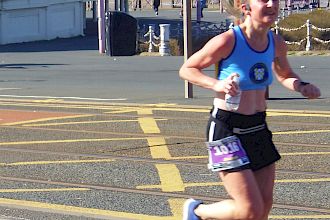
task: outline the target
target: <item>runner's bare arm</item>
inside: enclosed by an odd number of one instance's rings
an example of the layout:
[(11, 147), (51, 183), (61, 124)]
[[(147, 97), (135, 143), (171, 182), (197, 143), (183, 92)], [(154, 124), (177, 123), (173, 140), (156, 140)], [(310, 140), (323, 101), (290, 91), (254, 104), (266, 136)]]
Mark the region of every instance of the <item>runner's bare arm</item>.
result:
[(283, 86), (291, 90), (299, 92), (305, 97), (312, 99), (314, 98), (318, 98), (321, 94), (319, 88), (312, 84), (303, 84), (301, 83), (302, 81), (300, 77), (295, 73), (293, 71), (291, 67), (287, 58), (287, 50), (288, 52), (287, 46), (282, 37), (278, 35), (274, 35), (275, 43), (275, 47), (276, 53), (275, 58), (273, 64), (273, 69), (278, 80)]
[(234, 33), (230, 30), (220, 35), (216, 36), (209, 41), (202, 49), (198, 51), (189, 58), (182, 66), (179, 73), (181, 78), (187, 80), (192, 83), (199, 86), (219, 92), (224, 92), (224, 87), (223, 82), (207, 75), (201, 70), (208, 67), (229, 55), (233, 48), (235, 43), (234, 38)]

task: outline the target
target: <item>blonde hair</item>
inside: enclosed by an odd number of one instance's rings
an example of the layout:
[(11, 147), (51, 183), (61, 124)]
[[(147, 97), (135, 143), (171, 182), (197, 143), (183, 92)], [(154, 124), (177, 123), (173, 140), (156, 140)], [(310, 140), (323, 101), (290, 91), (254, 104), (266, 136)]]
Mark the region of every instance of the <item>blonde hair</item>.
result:
[(225, 9), (227, 13), (233, 16), (238, 19), (244, 20), (244, 15), (241, 10), (241, 7), (239, 7), (243, 4), (247, 4), (249, 0), (240, 0), (240, 5), (235, 5), (235, 0), (223, 0), (223, 4)]

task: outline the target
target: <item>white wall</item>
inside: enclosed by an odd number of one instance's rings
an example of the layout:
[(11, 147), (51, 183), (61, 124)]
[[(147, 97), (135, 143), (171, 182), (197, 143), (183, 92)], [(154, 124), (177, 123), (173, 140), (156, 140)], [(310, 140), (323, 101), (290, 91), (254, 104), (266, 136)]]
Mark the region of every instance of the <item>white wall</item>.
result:
[(83, 24), (84, 20), (83, 7), (83, 2), (80, 0), (0, 0), (0, 17), (0, 44), (16, 43), (41, 40), (48, 40), (58, 38), (65, 38), (83, 35)]

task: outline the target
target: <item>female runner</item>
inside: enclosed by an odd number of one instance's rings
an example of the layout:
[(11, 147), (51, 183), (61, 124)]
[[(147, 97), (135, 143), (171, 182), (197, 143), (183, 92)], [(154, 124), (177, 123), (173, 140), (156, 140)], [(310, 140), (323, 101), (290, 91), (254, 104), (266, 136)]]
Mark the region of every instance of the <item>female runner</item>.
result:
[[(244, 15), (244, 21), (239, 25), (213, 38), (200, 50), (194, 54), (184, 63), (179, 72), (180, 77), (196, 85), (215, 91), (215, 97), (207, 128), (207, 138), (209, 154), (209, 168), (218, 173), (230, 198), (213, 204), (205, 204), (198, 200), (190, 199), (185, 202), (183, 220), (214, 219), (223, 219), (266, 220), (272, 207), (273, 201), (273, 191), (275, 176), (275, 162), (281, 158), (272, 141), (272, 134), (269, 130), (265, 119), (266, 115), (266, 89), (272, 82), (274, 74), (279, 82), (286, 88), (300, 93), (310, 99), (318, 98), (321, 94), (319, 89), (313, 84), (304, 82), (290, 67), (287, 57), (287, 47), (281, 36), (273, 34), (269, 29), (278, 17), (279, 0), (242, 0), (241, 11)], [(226, 107), (225, 94), (236, 95), (239, 87), (242, 91), (240, 103), (237, 110), (231, 110)], [(214, 64), (219, 64), (219, 76), (215, 79), (203, 73), (203, 69)], [(238, 85), (233, 79), (238, 76)]]

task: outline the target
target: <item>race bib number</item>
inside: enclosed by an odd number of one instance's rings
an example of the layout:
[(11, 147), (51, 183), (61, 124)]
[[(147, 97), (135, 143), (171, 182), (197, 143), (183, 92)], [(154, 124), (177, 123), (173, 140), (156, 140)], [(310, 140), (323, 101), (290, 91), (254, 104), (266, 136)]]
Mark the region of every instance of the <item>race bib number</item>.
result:
[(239, 167), (250, 163), (245, 151), (242, 146), (239, 139), (235, 136), (230, 136), (223, 139), (206, 143), (209, 153), (209, 162), (208, 167), (213, 171), (218, 171), (230, 169)]

